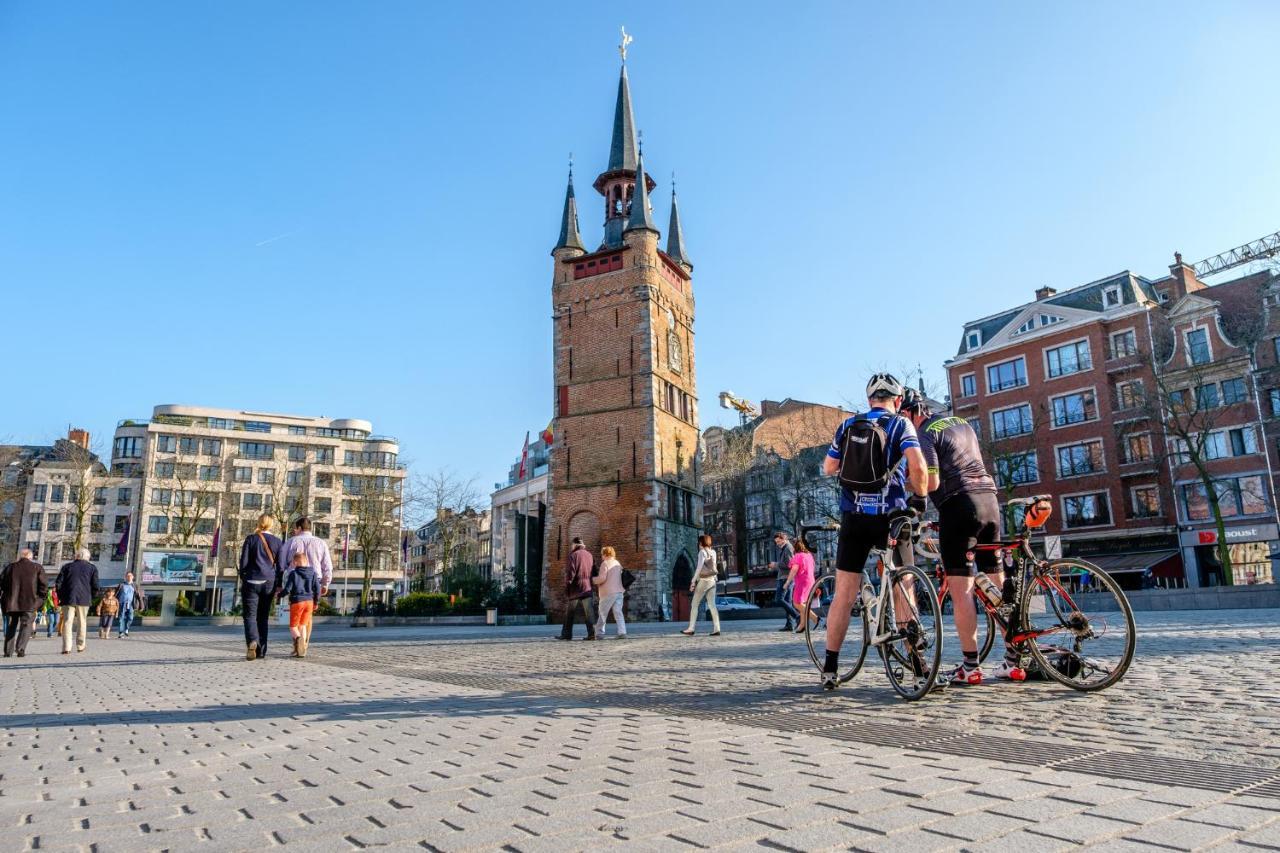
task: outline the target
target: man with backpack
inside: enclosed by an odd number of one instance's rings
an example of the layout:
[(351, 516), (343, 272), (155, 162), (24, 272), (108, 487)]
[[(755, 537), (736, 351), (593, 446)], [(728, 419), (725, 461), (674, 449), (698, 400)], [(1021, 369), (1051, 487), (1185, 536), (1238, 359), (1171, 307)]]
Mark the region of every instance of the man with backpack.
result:
[(928, 483), (927, 470), (914, 425), (898, 413), (905, 389), (892, 374), (878, 373), (867, 383), (868, 412), (847, 418), (838, 428), (823, 464), (824, 475), (839, 475), (841, 520), (837, 549), (835, 593), (828, 614), (826, 657), (822, 674), (822, 689), (833, 690), (838, 684), (838, 656), (848, 628), (854, 602), (861, 590), (864, 566), (872, 549), (888, 547), (889, 517), (896, 506), (889, 493), (894, 472), (906, 460), (905, 483), (912, 494), (925, 495)]

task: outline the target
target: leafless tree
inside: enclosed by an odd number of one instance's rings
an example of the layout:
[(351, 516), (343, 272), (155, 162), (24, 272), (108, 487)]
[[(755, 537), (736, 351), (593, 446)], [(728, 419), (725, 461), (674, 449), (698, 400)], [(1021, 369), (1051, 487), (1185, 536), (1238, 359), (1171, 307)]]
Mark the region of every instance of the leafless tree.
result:
[[(464, 512), (478, 504), (481, 496), (474, 477), (465, 479), (450, 469), (442, 468), (424, 475), (415, 485), (415, 499), (420, 502), (429, 519), (427, 523), (432, 527), (431, 544), (435, 563), (442, 571), (453, 566), (468, 523)], [(425, 588), (427, 578), (418, 579), (418, 588)]]
[[(1228, 484), (1214, 474), (1214, 462), (1238, 451), (1249, 453), (1264, 452), (1252, 427), (1254, 408), (1247, 376), (1257, 367), (1252, 353), (1263, 335), (1262, 311), (1223, 316), (1222, 329), (1241, 348), (1242, 356), (1197, 362), (1184, 346), (1175, 353), (1173, 329), (1165, 316), (1159, 317), (1153, 330), (1154, 346), (1139, 352), (1144, 367), (1145, 381), (1133, 402), (1142, 414), (1123, 430), (1120, 439), (1126, 442), (1155, 427), (1163, 433), (1164, 441), (1151, 445), (1152, 458), (1170, 471), (1175, 487), (1180, 475), (1193, 475), (1216, 531), (1216, 549), (1225, 585), (1233, 584), (1232, 560), (1224, 519), (1237, 511), (1224, 512), (1223, 500), (1265, 506), (1268, 497), (1261, 477), (1255, 489), (1237, 477)], [(1241, 424), (1238, 408), (1247, 405), (1250, 422), (1236, 440), (1226, 430)], [(1231, 382), (1232, 392), (1223, 391), (1223, 381)], [(1230, 442), (1238, 440), (1241, 446), (1233, 449)]]
[(66, 472), (68, 492), (66, 513), (71, 523), (67, 526), (73, 530), (72, 547), (73, 553), (77, 553), (84, 544), (88, 518), (92, 510), (95, 485), (108, 473), (92, 449), (68, 440), (60, 440), (54, 446), (54, 462)]
[(360, 599), (361, 611), (368, 607), (374, 568), (394, 559), (401, 531), (402, 486), (401, 479), (392, 475), (391, 469), (374, 465), (362, 465), (349, 474), (344, 475), (344, 500), (349, 502), (351, 521), (350, 533), (358, 546), (363, 564), (363, 575)]

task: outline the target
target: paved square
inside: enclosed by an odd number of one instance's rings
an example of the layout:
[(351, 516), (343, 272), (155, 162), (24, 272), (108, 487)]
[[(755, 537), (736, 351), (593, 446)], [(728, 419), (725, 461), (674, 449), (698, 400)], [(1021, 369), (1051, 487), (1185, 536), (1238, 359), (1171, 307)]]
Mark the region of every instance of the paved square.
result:
[(6, 850), (256, 850), (281, 844), (307, 850), (593, 850), (619, 846), (637, 849), (1061, 850), (1084, 844), (1113, 849), (1280, 849), (1280, 613), (1273, 611), (1139, 614), (1139, 655), (1124, 683), (1099, 695), (1082, 695), (1042, 682), (952, 690), (918, 703), (897, 701), (878, 667), (868, 667), (846, 690), (821, 695), (801, 643), (763, 623), (728, 622), (722, 638), (677, 636), (672, 625), (636, 625), (630, 640), (567, 644), (551, 641), (555, 628), (320, 628), (308, 659), (244, 662), (238, 629), (139, 630), (131, 640), (91, 641), (86, 653), (60, 657), (52, 640), (33, 639), (27, 658), (4, 660), (0, 694), (0, 818)]

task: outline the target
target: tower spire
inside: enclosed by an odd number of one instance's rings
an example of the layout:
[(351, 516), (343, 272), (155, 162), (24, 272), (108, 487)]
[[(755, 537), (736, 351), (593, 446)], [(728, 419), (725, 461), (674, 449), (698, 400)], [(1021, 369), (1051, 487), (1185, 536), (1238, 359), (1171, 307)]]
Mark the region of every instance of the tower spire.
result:
[(559, 237), (553, 251), (566, 248), (575, 249), (585, 252), (579, 231), (576, 203), (573, 182), (573, 168), (571, 155), (568, 180)]
[(635, 185), (628, 220), (623, 233), (638, 230), (648, 230), (655, 234), (659, 233), (653, 221), (649, 208), (647, 182), (647, 177), (644, 170), (642, 148), (640, 148), (637, 158)]
[(627, 70), (624, 63), (620, 75), (607, 172), (618, 170), (636, 170), (637, 145)]
[(671, 206), (666, 253), (670, 258), (692, 270), (693, 264), (689, 259), (685, 246), (678, 208), (675, 177), (673, 172), (672, 179), (672, 185)]

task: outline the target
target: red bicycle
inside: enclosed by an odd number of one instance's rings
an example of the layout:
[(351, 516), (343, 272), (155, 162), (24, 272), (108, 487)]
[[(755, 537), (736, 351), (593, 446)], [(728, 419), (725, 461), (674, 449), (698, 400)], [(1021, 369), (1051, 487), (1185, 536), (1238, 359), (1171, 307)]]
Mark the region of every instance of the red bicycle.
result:
[[(1019, 538), (976, 546), (975, 551), (1014, 551), (1015, 567), (1006, 580), (1003, 599), (998, 605), (975, 593), (979, 613), (985, 613), (985, 619), (979, 618), (979, 657), (983, 660), (993, 647), (998, 629), (1006, 641), (1025, 651), (1043, 675), (1079, 691), (1098, 691), (1116, 684), (1129, 669), (1136, 646), (1136, 630), (1132, 610), (1120, 586), (1107, 573), (1087, 561), (1071, 558), (1048, 561), (1035, 556), (1031, 548), (1031, 535), (1045, 525), (1052, 511), (1051, 496), (1043, 495), (1008, 501), (1011, 517), (1021, 507), (1023, 524)], [(916, 548), (925, 557), (937, 557), (936, 543), (926, 531)], [(940, 585), (939, 598), (945, 613), (950, 594), (939, 566)]]

